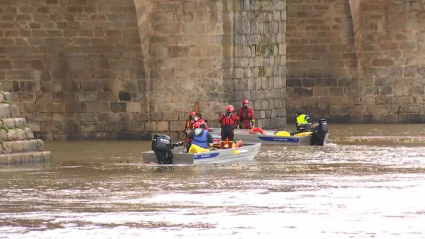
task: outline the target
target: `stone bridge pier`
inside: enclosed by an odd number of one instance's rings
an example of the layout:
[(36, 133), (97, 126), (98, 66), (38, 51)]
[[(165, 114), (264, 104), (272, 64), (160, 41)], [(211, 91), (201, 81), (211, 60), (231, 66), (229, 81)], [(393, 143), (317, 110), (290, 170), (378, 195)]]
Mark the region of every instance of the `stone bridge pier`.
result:
[(288, 70), (287, 81), (287, 102), (288, 121), (294, 121), (294, 114), (297, 107), (302, 106), (306, 112), (317, 117), (322, 117), (336, 123), (418, 123), (425, 122), (424, 100), (425, 48), (425, 2), (418, 0), (373, 0), (289, 0), (287, 10), (287, 66)]
[(200, 111), (212, 126), (217, 126), (218, 114), (224, 111), (227, 104), (233, 104), (237, 109), (245, 98), (251, 101), (259, 126), (265, 128), (283, 128), (287, 121), (293, 123), (296, 108), (301, 107), (315, 118), (325, 118), (332, 123), (425, 123), (424, 99), (425, 95), (424, 67), (425, 17), (424, 1), (418, 0), (199, 0), (2, 0), (0, 6), (0, 79), (4, 91), (11, 92), (13, 100), (37, 137), (44, 139), (134, 139), (147, 138), (151, 132), (165, 132), (176, 139), (196, 101), (200, 101)]
[(181, 132), (189, 111), (193, 109), (195, 101), (200, 101), (200, 110), (213, 127), (217, 125), (218, 114), (224, 111), (227, 104), (234, 104), (237, 109), (242, 99), (247, 98), (255, 110), (260, 126), (267, 128), (284, 127), (286, 119), (285, 103), (286, 95), (286, 49), (285, 42), (286, 20), (286, 2), (282, 0), (264, 1), (191, 0), (187, 1), (150, 0), (3, 0), (0, 6), (0, 78), (4, 90), (12, 93), (13, 100), (35, 134), (44, 139), (139, 139), (153, 132), (166, 132), (175, 137)]

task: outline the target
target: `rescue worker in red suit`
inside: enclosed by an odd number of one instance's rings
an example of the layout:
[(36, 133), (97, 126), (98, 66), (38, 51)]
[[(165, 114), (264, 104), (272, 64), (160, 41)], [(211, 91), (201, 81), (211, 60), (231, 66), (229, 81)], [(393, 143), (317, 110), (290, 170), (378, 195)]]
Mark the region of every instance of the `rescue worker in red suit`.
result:
[(234, 137), (234, 126), (235, 122), (239, 121), (241, 119), (233, 113), (234, 109), (233, 105), (228, 105), (226, 109), (226, 113), (225, 114), (221, 114), (219, 118), (219, 122), (221, 123), (221, 140), (220, 149), (224, 149), (226, 138), (228, 141), (228, 148), (232, 148), (233, 147)]
[(210, 130), (207, 125), (207, 121), (206, 121), (202, 118), (202, 114), (200, 113), (196, 113), (194, 117), (194, 122), (196, 123), (198, 122), (202, 124), (203, 123), (205, 123), (205, 127), (204, 128), (209, 131)]
[(190, 139), (187, 137), (190, 131), (194, 129), (194, 126), (196, 113), (195, 111), (191, 111), (189, 114), (189, 118), (186, 122), (185, 124), (185, 128), (183, 132), (185, 136), (186, 140), (186, 143), (185, 143), (187, 150), (189, 149), (188, 146), (190, 147), (190, 146), (192, 139)]
[(255, 122), (254, 115), (254, 113), (251, 107), (249, 107), (249, 101), (246, 99), (242, 101), (243, 106), (238, 110), (238, 114), (236, 115), (240, 118), (239, 127), (242, 129), (251, 129), (256, 126), (255, 125), (254, 122)]
[(194, 118), (196, 114), (196, 112), (195, 111), (191, 111), (189, 114), (189, 116), (188, 120), (186, 120), (184, 132), (186, 133), (188, 130), (192, 130), (193, 128), (193, 124), (195, 123), (195, 119)]

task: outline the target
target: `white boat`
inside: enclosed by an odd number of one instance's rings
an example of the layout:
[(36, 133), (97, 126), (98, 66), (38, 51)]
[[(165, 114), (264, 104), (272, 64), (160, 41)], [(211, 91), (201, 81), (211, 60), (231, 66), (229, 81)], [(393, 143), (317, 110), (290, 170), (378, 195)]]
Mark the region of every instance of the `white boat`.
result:
[(223, 149), (217, 149), (206, 152), (194, 153), (186, 153), (186, 148), (182, 147), (177, 144), (172, 145), (169, 136), (155, 134), (152, 143), (152, 150), (143, 152), (141, 153), (143, 158), (144, 163), (149, 164), (209, 164), (220, 163), (220, 164), (233, 162), (253, 160), (258, 153), (261, 143), (249, 144), (245, 144), (242, 146), (237, 148)]
[[(279, 131), (265, 130), (261, 133), (257, 132), (252, 132), (248, 129), (234, 129), (234, 140), (236, 141), (241, 140), (245, 143), (250, 144), (260, 143), (265, 144), (272, 144), (287, 145), (304, 146), (317, 145), (321, 146), (325, 145), (328, 140), (328, 128), (326, 120), (322, 119), (317, 122), (318, 123), (313, 124), (311, 132), (307, 132), (301, 133), (297, 135), (290, 136), (288, 132), (286, 135), (279, 135), (279, 132), (285, 132), (283, 131)], [(210, 132), (215, 140), (221, 139), (221, 128), (210, 128)]]

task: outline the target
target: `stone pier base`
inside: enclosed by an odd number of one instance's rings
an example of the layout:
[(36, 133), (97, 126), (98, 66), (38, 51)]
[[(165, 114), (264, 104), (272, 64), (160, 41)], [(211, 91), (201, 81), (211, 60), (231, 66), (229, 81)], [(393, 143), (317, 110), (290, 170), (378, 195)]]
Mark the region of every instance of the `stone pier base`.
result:
[(0, 155), (0, 165), (19, 165), (26, 164), (39, 163), (50, 162), (51, 160), (51, 153), (49, 152), (43, 151), (45, 152), (30, 152), (20, 153), (6, 154)]
[[(25, 118), (20, 118), (20, 112), (17, 106), (11, 103), (11, 93), (0, 91), (0, 165), (19, 165), (31, 163), (36, 163), (51, 162), (51, 152), (47, 151), (44, 151), (44, 142), (40, 139), (35, 139), (33, 132), (28, 126)], [(1, 83), (0, 88), (1, 90)]]

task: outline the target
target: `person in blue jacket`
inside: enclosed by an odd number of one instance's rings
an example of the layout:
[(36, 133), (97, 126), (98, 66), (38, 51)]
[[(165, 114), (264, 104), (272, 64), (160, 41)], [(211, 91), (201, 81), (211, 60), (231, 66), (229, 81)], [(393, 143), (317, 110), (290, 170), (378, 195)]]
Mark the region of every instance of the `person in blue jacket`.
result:
[(191, 143), (196, 145), (205, 149), (209, 149), (210, 143), (213, 143), (213, 139), (212, 136), (206, 128), (206, 124), (205, 122), (199, 123), (201, 122), (197, 122), (194, 124), (194, 128), (196, 128), (190, 132), (188, 136), (189, 139), (193, 139)]

